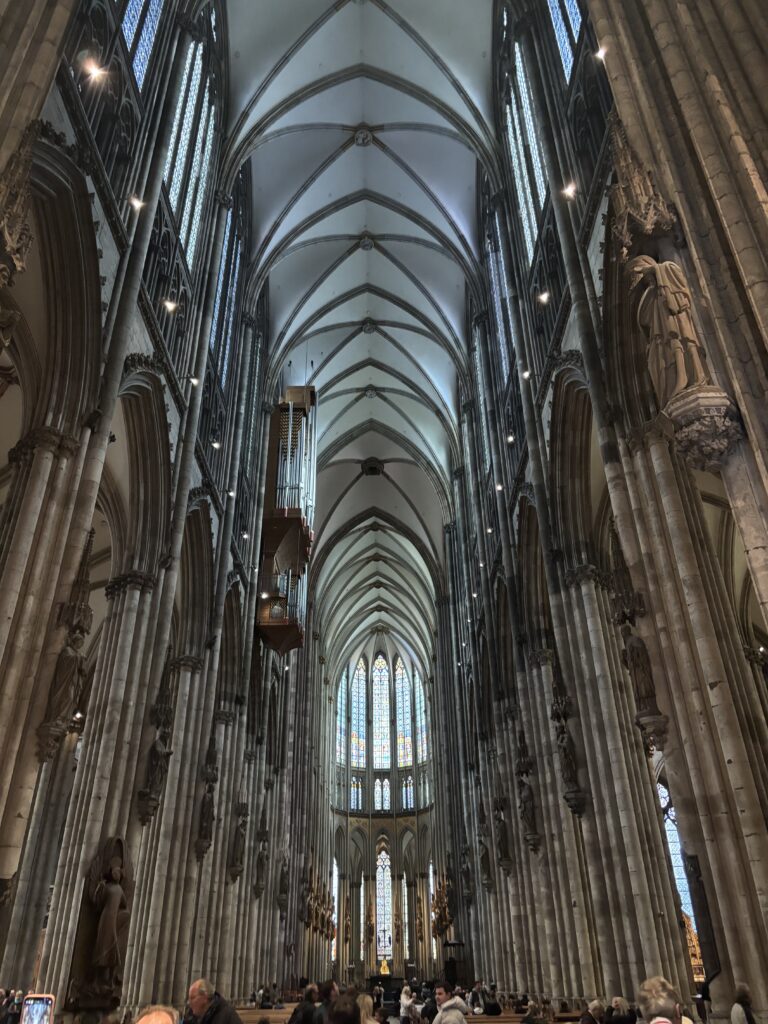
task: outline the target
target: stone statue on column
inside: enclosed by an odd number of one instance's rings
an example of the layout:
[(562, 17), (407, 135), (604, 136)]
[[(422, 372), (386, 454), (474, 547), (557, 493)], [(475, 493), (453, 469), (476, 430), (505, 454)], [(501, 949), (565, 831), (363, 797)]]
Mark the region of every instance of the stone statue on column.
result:
[(633, 633), (629, 625), (625, 624), (621, 630), (624, 646), (622, 653), (622, 660), (629, 673), (634, 693), (637, 712), (635, 722), (643, 735), (646, 752), (650, 755), (655, 748), (662, 749), (665, 741), (668, 725), (668, 717), (661, 712), (658, 706), (650, 659), (645, 643), (642, 638)]
[(506, 875), (510, 874), (513, 864), (510, 851), (509, 843), (508, 828), (504, 813), (505, 803), (503, 798), (499, 798), (495, 801), (494, 808), (494, 816), (496, 837), (497, 857), (497, 861)]
[(84, 659), (82, 649), (85, 637), (81, 630), (76, 629), (68, 634), (65, 644), (58, 656), (49, 692), (44, 720), (38, 728), (38, 753), (41, 760), (50, 760), (55, 754), (61, 740), (67, 731), (83, 690), (85, 676)]
[(138, 800), (140, 819), (144, 825), (150, 820), (158, 806), (162, 795), (168, 771), (170, 757), (173, 753), (169, 746), (170, 734), (165, 730), (158, 730), (147, 755), (147, 766), (144, 789), (139, 791)]
[(469, 845), (465, 843), (462, 849), (461, 860), (461, 870), (463, 897), (466, 904), (471, 905), (474, 895), (474, 891), (471, 866), (469, 856), (470, 850)]
[(263, 893), (266, 886), (269, 857), (267, 840), (263, 839), (260, 844), (259, 852), (256, 859), (255, 878), (253, 888), (254, 899), (258, 900)]
[(242, 800), (236, 804), (235, 811), (237, 818), (234, 830), (228, 868), (229, 879), (234, 882), (244, 871), (248, 812), (248, 807), (246, 802)]
[(366, 930), (367, 942), (369, 946), (372, 944), (375, 936), (375, 928), (373, 908), (373, 902), (369, 899), (367, 908), (366, 923)]
[(491, 867), (490, 853), (485, 838), (481, 835), (478, 839), (478, 851), (480, 867), (481, 881), (483, 888), (487, 891), (491, 891), (493, 887), (493, 879)]
[(282, 859), (278, 884), (277, 903), (280, 910), (280, 915), (281, 921), (284, 920), (287, 911), (289, 894), (289, 881), (290, 877), (289, 870), (289, 862), (288, 853), (284, 851)]
[(345, 903), (344, 926), (344, 942), (346, 946), (349, 946), (351, 942), (351, 907), (350, 896), (347, 894)]
[(418, 943), (422, 943), (424, 940), (423, 913), (423, 903), (422, 896), (418, 893), (417, 898), (416, 934)]
[(627, 268), (630, 280), (630, 292), (640, 289), (636, 313), (637, 321), (648, 341), (647, 365), (660, 408), (664, 409), (672, 398), (686, 389), (708, 384), (708, 376), (704, 366), (704, 350), (693, 322), (691, 296), (683, 269), (672, 261), (658, 262), (649, 256), (641, 255), (629, 261)]
[(197, 840), (195, 846), (197, 859), (201, 861), (211, 846), (213, 834), (213, 827), (215, 819), (214, 787), (213, 783), (207, 782), (201, 798)]

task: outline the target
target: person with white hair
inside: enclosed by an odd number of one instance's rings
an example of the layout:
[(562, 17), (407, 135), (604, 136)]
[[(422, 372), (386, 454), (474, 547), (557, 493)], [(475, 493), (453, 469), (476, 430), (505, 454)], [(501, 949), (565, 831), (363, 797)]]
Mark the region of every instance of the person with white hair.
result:
[(679, 996), (669, 981), (661, 976), (655, 976), (643, 981), (638, 991), (637, 1002), (642, 1016), (646, 1024), (652, 1024), (656, 1020), (662, 1024), (682, 1024), (683, 1014)]
[(232, 1005), (225, 1000), (206, 979), (199, 979), (190, 986), (188, 994), (188, 1004), (194, 1024), (242, 1024), (242, 1020)]

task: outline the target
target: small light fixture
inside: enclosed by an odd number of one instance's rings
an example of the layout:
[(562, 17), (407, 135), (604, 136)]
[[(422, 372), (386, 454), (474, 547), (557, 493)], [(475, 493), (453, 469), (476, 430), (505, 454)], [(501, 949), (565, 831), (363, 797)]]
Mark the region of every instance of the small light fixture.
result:
[(550, 298), (550, 294), (548, 290), (544, 290), (537, 295), (537, 299), (540, 304), (544, 305), (548, 304)]
[(199, 379), (195, 376), (191, 376), (188, 378), (192, 387), (197, 387), (199, 383)]
[(244, 531), (241, 536), (243, 540), (248, 540), (249, 538), (249, 533)]
[(96, 82), (103, 78), (106, 74), (106, 69), (98, 64), (94, 59), (88, 59), (83, 65), (83, 69), (89, 77), (92, 82)]
[(170, 314), (174, 313), (178, 307), (178, 303), (173, 300), (169, 298), (165, 298), (167, 299), (163, 299), (162, 303), (166, 311)]
[(77, 721), (81, 721), (84, 717), (83, 713), (80, 711), (76, 711), (74, 715), (74, 720)]
[(459, 660), (457, 663), (458, 668), (459, 667), (461, 667), (461, 663)]
[(607, 52), (605, 47), (601, 46), (596, 52), (595, 55), (596, 59), (601, 60), (599, 61), (604, 61), (606, 56), (606, 52)]
[(290, 670), (290, 666), (286, 665), (284, 669), (285, 673), (288, 673)]
[(575, 182), (571, 181), (563, 187), (562, 193), (568, 200), (572, 200), (575, 196), (577, 191), (577, 187)]
[(515, 439), (515, 438), (514, 434), (508, 434), (506, 439), (508, 444), (510, 444), (514, 443)]
[(495, 488), (497, 492), (501, 492), (503, 489), (503, 485), (500, 483), (495, 484)]
[(477, 598), (477, 594), (476, 592), (472, 592), (472, 596), (473, 598)]
[(213, 439), (211, 442), (212, 447), (216, 450), (219, 450), (221, 447), (221, 441), (217, 439)]
[(260, 597), (263, 601), (264, 600), (268, 599), (269, 595), (267, 592), (261, 592)]
[(531, 371), (527, 369), (522, 372), (522, 378), (525, 380), (529, 380), (531, 376)]
[(462, 647), (466, 647), (466, 643), (464, 642), (462, 642)]
[(128, 200), (129, 203), (134, 210), (138, 212), (142, 208), (144, 207), (145, 203), (141, 198), (135, 195), (131, 195)]
[(479, 567), (482, 568), (484, 567), (484, 562), (480, 561), (482, 562), (479, 562)]
[(492, 534), (493, 531), (491, 527), (490, 526), (486, 528), (486, 533), (488, 534)]
[(761, 645), (758, 650), (758, 651), (760, 654), (764, 654), (765, 652), (765, 647)]
[(228, 497), (233, 498), (235, 497), (235, 493), (234, 489), (229, 489), (227, 492)]

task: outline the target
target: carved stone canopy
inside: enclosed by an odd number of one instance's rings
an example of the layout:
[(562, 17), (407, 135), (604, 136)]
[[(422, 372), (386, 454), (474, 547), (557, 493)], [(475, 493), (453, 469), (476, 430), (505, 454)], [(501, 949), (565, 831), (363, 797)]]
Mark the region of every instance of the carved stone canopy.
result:
[(673, 424), (676, 449), (692, 467), (717, 473), (736, 445), (742, 440), (744, 433), (738, 409), (730, 397), (718, 387), (710, 385), (703, 385), (687, 389), (672, 398), (664, 409), (664, 414)]

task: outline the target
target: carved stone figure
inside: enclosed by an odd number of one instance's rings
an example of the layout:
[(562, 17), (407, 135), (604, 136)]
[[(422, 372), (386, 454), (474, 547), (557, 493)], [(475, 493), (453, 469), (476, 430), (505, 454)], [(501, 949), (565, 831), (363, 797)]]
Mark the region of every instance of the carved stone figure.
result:
[(121, 838), (109, 838), (93, 860), (88, 874), (87, 891), (90, 902), (98, 916), (91, 958), (91, 980), (83, 987), (82, 996), (91, 1005), (111, 1005), (120, 998), (130, 915), (130, 901), (133, 885), (131, 866), (125, 843)]
[(278, 892), (279, 895), (287, 897), (289, 890), (289, 861), (288, 854), (284, 852), (282, 860), (279, 879)]
[(631, 291), (640, 286), (641, 292), (637, 308), (637, 322), (649, 341), (647, 357), (649, 372), (660, 407), (664, 409), (670, 399), (684, 390), (708, 383), (708, 377), (703, 362), (704, 350), (693, 323), (691, 312), (691, 296), (684, 273), (679, 265), (671, 261), (657, 262), (649, 256), (637, 256), (627, 264)]
[(609, 533), (609, 556), (611, 571), (611, 587), (613, 591), (612, 603), (613, 607), (613, 621), (617, 626), (627, 622), (634, 625), (637, 617), (645, 614), (645, 607), (642, 594), (634, 590), (628, 568), (626, 564), (617, 529), (613, 518), (611, 518)]
[(556, 725), (556, 739), (560, 763), (561, 774), (563, 785), (566, 791), (578, 788), (578, 782), (577, 765), (575, 744), (567, 726), (563, 721)]
[(503, 807), (498, 803), (494, 809), (494, 817), (496, 828), (497, 861), (504, 867), (511, 862), (507, 825), (504, 815)]
[(366, 930), (367, 940), (369, 945), (374, 941), (375, 929), (373, 909), (373, 905), (371, 900), (369, 900), (367, 908), (366, 921)]
[(624, 643), (624, 650), (622, 654), (622, 659), (629, 672), (632, 681), (638, 713), (656, 715), (660, 714), (656, 699), (655, 686), (653, 680), (650, 660), (645, 643), (641, 638), (633, 633), (629, 625), (624, 625), (621, 630)]
[(85, 673), (82, 649), (84, 638), (83, 632), (77, 631), (68, 634), (65, 645), (58, 657), (50, 690), (46, 712), (46, 721), (69, 721), (77, 707), (82, 690)]
[(424, 939), (423, 916), (423, 901), (421, 895), (417, 895), (417, 905), (416, 930), (417, 942), (422, 943)]
[(519, 804), (518, 804), (520, 819), (527, 833), (535, 833), (535, 809), (533, 789), (527, 779), (521, 777), (519, 780)]
[(267, 841), (262, 840), (256, 861), (255, 878), (253, 889), (255, 899), (259, 899), (263, 893), (266, 886), (268, 864), (269, 858)]
[(198, 828), (198, 835), (196, 843), (196, 853), (199, 860), (201, 860), (211, 845), (213, 833), (213, 827), (215, 818), (214, 787), (213, 783), (207, 782), (201, 801)]
[(488, 890), (493, 886), (493, 880), (491, 870), (491, 863), (489, 850), (484, 838), (480, 837), (478, 841), (479, 858), (481, 877), (481, 882), (484, 888)]
[(310, 881), (311, 867), (308, 873), (305, 867), (300, 882), (300, 891), (298, 912), (299, 918), (305, 925), (309, 925), (310, 919), (309, 904), (311, 893)]
[(234, 831), (228, 871), (230, 879), (234, 881), (241, 875), (244, 868), (247, 825), (247, 811), (244, 804), (240, 804), (237, 809), (238, 819)]
[(165, 731), (160, 731), (157, 735), (149, 750), (148, 757), (146, 781), (146, 791), (157, 799), (161, 796), (168, 770), (168, 763), (173, 752), (168, 746), (169, 734)]
[(347, 895), (345, 903), (344, 926), (344, 935), (345, 945), (349, 946), (351, 941), (351, 907), (349, 894)]
[(465, 901), (471, 899), (473, 892), (472, 871), (469, 856), (469, 846), (465, 845), (462, 849), (461, 860), (461, 872), (463, 889), (463, 893)]

